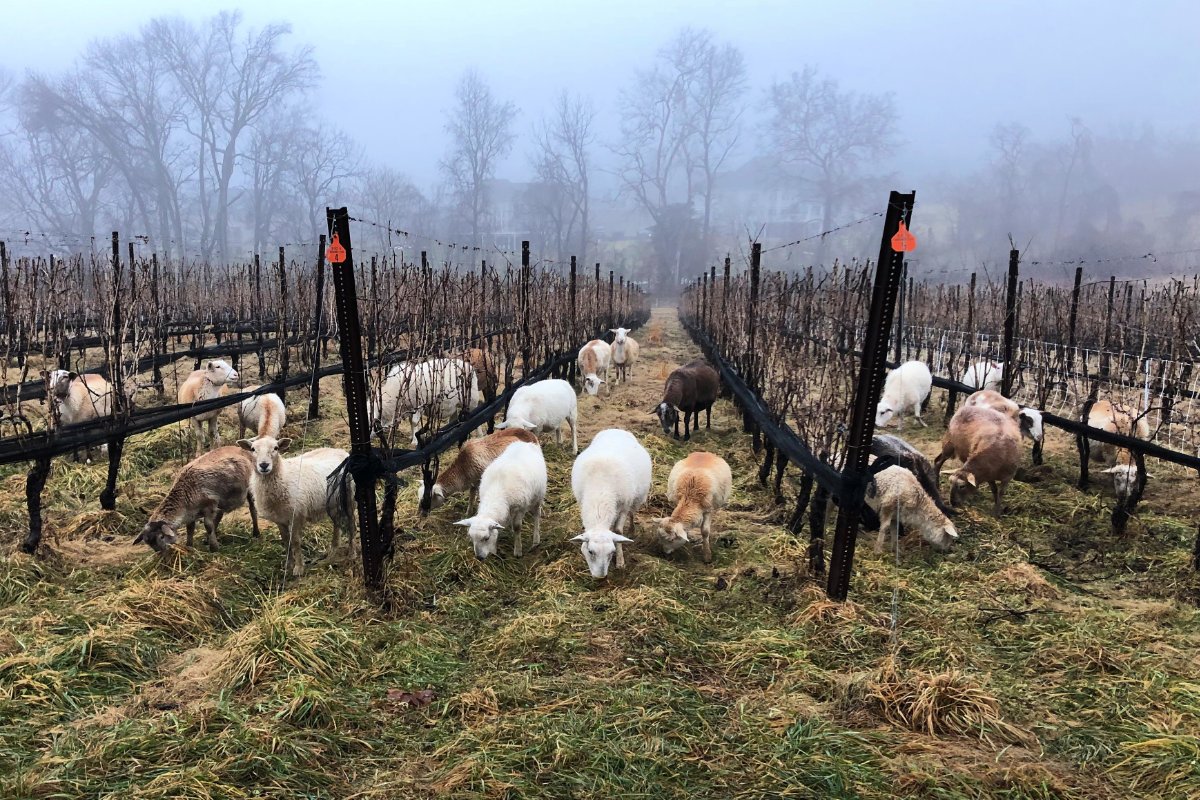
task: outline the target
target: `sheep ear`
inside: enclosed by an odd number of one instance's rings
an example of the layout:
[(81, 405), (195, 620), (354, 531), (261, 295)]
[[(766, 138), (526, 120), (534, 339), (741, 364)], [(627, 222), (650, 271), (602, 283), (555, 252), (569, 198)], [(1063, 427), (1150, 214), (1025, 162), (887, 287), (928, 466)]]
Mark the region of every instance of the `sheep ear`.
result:
[(504, 526), (496, 522), (492, 522), (488, 525), (490, 530), (505, 530)]
[(971, 473), (966, 473), (965, 478), (966, 482), (972, 486), (977, 488), (977, 481), (975, 476)]
[(80, 377), (76, 371), (70, 371), (67, 375), (68, 380), (74, 380)]
[(468, 527), (472, 525), (475, 518), (473, 517), (469, 517), (458, 521), (452, 524), (457, 526)]
[(205, 369), (213, 369), (214, 363), (213, 361), (207, 361), (205, 365)]
[(955, 469), (945, 469), (940, 472), (941, 475), (952, 475), (954, 474), (959, 470)]
[(614, 542), (621, 543), (632, 543), (634, 540), (625, 536), (621, 534), (613, 534), (613, 538)]
[(249, 451), (253, 451), (253, 444), (251, 440), (245, 439), (240, 439), (235, 443), (243, 449)]
[(504, 430), (510, 428), (510, 424), (507, 420), (502, 422), (498, 423), (494, 426), (496, 430)]
[(575, 536), (570, 539), (570, 541), (586, 542), (590, 540), (589, 534), (585, 532)]
[(144, 530), (137, 534), (133, 540), (132, 544), (146, 543), (145, 532)]
[(277, 449), (281, 452), (285, 452), (289, 449), (292, 442), (291, 438), (284, 438), (277, 441)]

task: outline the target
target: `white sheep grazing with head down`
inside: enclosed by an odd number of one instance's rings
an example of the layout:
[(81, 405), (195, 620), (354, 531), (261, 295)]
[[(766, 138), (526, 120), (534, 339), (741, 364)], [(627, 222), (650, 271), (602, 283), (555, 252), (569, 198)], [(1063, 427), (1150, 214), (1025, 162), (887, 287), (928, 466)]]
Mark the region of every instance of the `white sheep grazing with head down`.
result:
[(515, 557), (522, 557), (521, 526), (527, 513), (533, 513), (533, 529), (532, 548), (540, 545), (540, 517), (547, 487), (547, 471), (540, 444), (514, 440), (484, 471), (480, 481), (478, 508), (474, 516), (458, 521), (456, 525), (467, 527), (477, 559), (483, 560), (497, 552), (499, 531), (511, 526), (514, 540), (513, 551)]
[(895, 465), (882, 470), (874, 475), (865, 496), (866, 504), (880, 516), (880, 527), (875, 546), (876, 555), (880, 553), (887, 536), (891, 534), (897, 515), (902, 526), (919, 529), (923, 539), (940, 551), (947, 550), (958, 537), (955, 527), (921, 486), (912, 472), (901, 466)]
[(332, 548), (338, 548), (341, 530), (345, 529), (348, 543), (353, 546), (354, 520), (353, 481), (347, 476), (341, 491), (330, 492), (329, 477), (349, 456), (347, 451), (337, 448), (319, 448), (285, 459), (281, 455), (290, 449), (291, 440), (263, 436), (250, 440), (240, 439), (237, 444), (251, 453), (254, 464), (251, 486), (255, 505), (261, 516), (277, 524), (287, 553), (284, 573), (298, 578), (304, 571), (301, 548), (304, 527), (309, 522), (328, 516), (333, 523)]
[(1003, 364), (987, 359), (971, 364), (961, 376), (961, 382), (976, 390), (998, 390), (1003, 380)]
[(619, 383), (628, 380), (632, 375), (632, 370), (639, 357), (640, 347), (637, 341), (628, 335), (630, 329), (621, 327), (609, 330), (614, 334), (614, 340), (611, 346), (612, 363), (617, 368), (617, 379)]
[(918, 422), (927, 427), (921, 418), (921, 406), (930, 393), (932, 385), (932, 376), (927, 365), (919, 361), (909, 361), (900, 365), (888, 374), (881, 397), (877, 406), (876, 427), (886, 426), (894, 417), (898, 419), (898, 427), (903, 430), (903, 414), (910, 409)]
[(513, 427), (521, 427), (535, 433), (554, 431), (557, 444), (562, 445), (561, 425), (565, 421), (570, 425), (574, 453), (578, 454), (577, 421), (577, 399), (573, 389), (567, 381), (560, 379), (548, 379), (521, 386), (514, 393), (509, 403), (505, 421), (495, 426), (498, 431)]
[(419, 362), (403, 362), (392, 367), (380, 391), (380, 395), (368, 397), (368, 416), (373, 425), (379, 425), (385, 431), (395, 427), (401, 414), (411, 414), (412, 432), (411, 447), (418, 447), (417, 433), (424, 415), (428, 414), (435, 425), (449, 421), (456, 412), (473, 408), (482, 401), (478, 378), (470, 363), (462, 359), (433, 358)]
[(594, 578), (606, 578), (611, 562), (619, 569), (625, 566), (622, 544), (634, 541), (621, 533), (623, 528), (633, 531), (636, 513), (646, 501), (650, 490), (652, 466), (649, 454), (630, 432), (617, 429), (608, 429), (598, 433), (588, 447), (575, 460), (572, 471), (572, 489), (579, 505), (584, 532), (571, 539), (581, 543), (581, 551)]
[(584, 378), (584, 389), (590, 395), (594, 396), (598, 394), (601, 386), (607, 382), (609, 368), (612, 361), (612, 353), (610, 344), (598, 339), (594, 339), (585, 344), (580, 350), (577, 361), (581, 374)]
[[(177, 400), (181, 404), (192, 404), (216, 398), (224, 394), (226, 385), (237, 382), (239, 375), (229, 362), (219, 359), (206, 361), (203, 368), (193, 371), (179, 387)], [(190, 422), (196, 442), (196, 457), (204, 451), (204, 423), (207, 423), (208, 431), (215, 447), (221, 447), (221, 442), (218, 421), (220, 409), (213, 409), (193, 416)]]

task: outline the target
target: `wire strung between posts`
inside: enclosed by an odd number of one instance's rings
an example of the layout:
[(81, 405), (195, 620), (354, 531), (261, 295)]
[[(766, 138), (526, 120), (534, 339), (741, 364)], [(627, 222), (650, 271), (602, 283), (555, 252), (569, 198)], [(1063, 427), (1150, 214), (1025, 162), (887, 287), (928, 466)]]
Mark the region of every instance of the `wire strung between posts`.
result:
[(884, 216), (886, 212), (873, 212), (867, 216), (835, 227), (822, 232), (787, 243), (768, 248), (762, 250), (762, 254), (798, 245), (810, 241), (824, 237), (835, 232), (861, 224)]

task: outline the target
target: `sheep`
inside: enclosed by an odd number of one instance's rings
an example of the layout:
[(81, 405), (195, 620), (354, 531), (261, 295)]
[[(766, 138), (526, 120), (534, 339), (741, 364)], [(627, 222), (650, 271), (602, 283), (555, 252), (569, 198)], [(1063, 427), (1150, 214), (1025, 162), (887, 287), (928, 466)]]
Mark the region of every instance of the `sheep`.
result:
[(403, 362), (392, 367), (378, 395), (368, 398), (368, 415), (373, 426), (380, 430), (389, 430), (396, 425), (399, 413), (411, 414), (412, 432), (411, 447), (418, 446), (418, 431), (424, 414), (428, 414), (436, 422), (448, 420), (458, 411), (472, 408), (480, 403), (482, 398), (477, 377), (469, 362), (461, 359), (434, 358), (419, 362)]
[(995, 390), (999, 388), (1002, 382), (1004, 365), (988, 359), (972, 363), (961, 376), (961, 382), (975, 390)]
[[(191, 372), (178, 389), (178, 404), (192, 404), (216, 398), (224, 394), (226, 384), (237, 382), (239, 373), (226, 360), (211, 360), (206, 362), (203, 368)], [(203, 424), (207, 423), (208, 431), (215, 447), (221, 447), (221, 439), (218, 422), (220, 409), (212, 409), (191, 417), (190, 423), (196, 443), (196, 457), (204, 451), (204, 435)]]
[[(111, 415), (113, 397), (112, 386), (102, 375), (92, 373), (81, 375), (75, 372), (60, 369), (42, 373), (47, 383), (47, 395), (50, 400), (51, 412), (48, 422), (51, 429), (89, 421)], [(85, 457), (86, 464), (91, 464), (91, 449), (88, 447)], [(107, 445), (101, 445), (101, 453), (107, 452)], [(78, 461), (78, 451), (74, 456)]]
[(717, 455), (706, 452), (694, 452), (674, 465), (668, 477), (668, 501), (676, 504), (671, 516), (656, 520), (658, 537), (665, 554), (669, 554), (689, 542), (687, 528), (699, 525), (702, 538), (702, 555), (705, 563), (712, 563), (711, 541), (712, 537), (711, 519), (714, 512), (727, 504), (732, 488), (732, 475), (728, 463)]
[(888, 374), (881, 397), (878, 403), (875, 425), (883, 428), (895, 416), (899, 419), (898, 428), (903, 429), (903, 413), (911, 408), (916, 419), (923, 427), (927, 427), (920, 416), (922, 405), (930, 393), (932, 385), (932, 377), (928, 366), (919, 361), (909, 361), (898, 366)]
[[(470, 492), (469, 505), (473, 504), (475, 491), (485, 469), (512, 444), (518, 441), (537, 444), (539, 440), (535, 434), (523, 428), (509, 428), (466, 443), (460, 450), (453, 463), (441, 471), (431, 489), (430, 509), (438, 508), (452, 495), (466, 490)], [(418, 503), (424, 500), (424, 482), (419, 482), (418, 487)]]
[(497, 430), (520, 427), (535, 433), (554, 431), (557, 444), (562, 445), (561, 424), (565, 421), (569, 424), (572, 436), (573, 453), (578, 455), (577, 418), (577, 399), (573, 389), (567, 381), (560, 379), (548, 379), (519, 387), (513, 395), (509, 403), (505, 421), (495, 426)]
[(962, 495), (976, 490), (980, 481), (987, 481), (991, 486), (995, 500), (994, 513), (998, 518), (1002, 512), (1002, 497), (1021, 460), (1020, 433), (1016, 422), (1010, 417), (989, 407), (977, 406), (965, 406), (957, 411), (951, 420), (943, 440), (941, 452), (935, 461), (935, 468), (940, 469), (946, 460), (952, 456), (962, 461), (962, 468), (952, 472), (950, 504), (957, 506)]
[[(247, 398), (240, 403), (237, 410), (239, 425), (238, 439), (244, 438), (246, 429), (254, 430), (257, 437), (268, 436), (278, 438), (286, 422), (286, 408), (282, 399), (276, 393), (266, 393)], [(243, 389), (247, 392), (257, 390), (260, 386), (254, 386)]]
[(290, 448), (291, 440), (263, 436), (250, 440), (238, 439), (238, 446), (251, 452), (255, 469), (251, 483), (253, 499), (261, 515), (278, 526), (283, 544), (286, 549), (285, 574), (296, 578), (304, 574), (304, 566), (301, 556), (303, 529), (308, 522), (328, 516), (333, 523), (332, 549), (339, 547), (341, 530), (345, 527), (349, 546), (353, 547), (354, 533), (353, 481), (347, 479), (341, 492), (331, 500), (328, 485), (329, 476), (349, 457), (347, 451), (337, 448), (319, 448), (285, 459), (280, 455)]
[(477, 558), (483, 560), (497, 552), (498, 532), (511, 525), (514, 539), (513, 553), (515, 557), (522, 557), (521, 527), (526, 513), (533, 512), (532, 548), (540, 545), (540, 516), (547, 488), (547, 470), (540, 444), (518, 441), (511, 444), (483, 471), (479, 489), (479, 504), (474, 516), (458, 521), (455, 525), (466, 526)]
[(880, 526), (874, 549), (876, 554), (880, 554), (887, 536), (893, 529), (895, 519), (898, 515), (901, 526), (917, 528), (921, 532), (922, 538), (939, 551), (947, 550), (958, 537), (955, 527), (939, 507), (932, 496), (925, 491), (914, 474), (903, 466), (894, 465), (877, 472), (869, 483), (865, 497), (866, 504), (880, 516)]
[(720, 384), (718, 373), (702, 358), (698, 358), (672, 371), (666, 380), (663, 397), (651, 412), (659, 418), (664, 434), (673, 433), (675, 439), (679, 439), (679, 410), (684, 412), (684, 441), (690, 440), (689, 414), (694, 416), (694, 429), (699, 429), (699, 411), (704, 410), (706, 414), (706, 428), (711, 428), (711, 407), (718, 396)]
[(873, 458), (892, 457), (898, 465), (910, 471), (940, 511), (948, 516), (953, 515), (953, 510), (945, 504), (940, 493), (937, 471), (927, 457), (912, 445), (899, 437), (885, 434), (875, 434), (871, 442), (870, 453)]
[(630, 329), (621, 327), (609, 330), (614, 334), (614, 340), (611, 346), (612, 360), (617, 369), (617, 382), (621, 383), (632, 377), (632, 370), (639, 357), (640, 351), (640, 346), (637, 341), (627, 335)]
[(260, 535), (257, 511), (250, 487), (254, 470), (253, 460), (247, 452), (237, 447), (225, 446), (204, 454), (185, 465), (177, 475), (170, 489), (134, 540), (133, 544), (144, 543), (157, 552), (163, 552), (176, 542), (181, 524), (186, 526), (188, 547), (192, 547), (196, 520), (202, 518), (207, 532), (206, 540), (210, 551), (218, 550), (217, 528), (224, 514), (248, 503), (255, 538)]
[[(580, 372), (584, 379), (584, 390), (590, 395), (594, 396), (598, 394), (601, 385), (606, 383), (612, 358), (611, 348), (609, 344), (599, 339), (593, 339), (587, 343), (580, 349), (577, 361)], [(603, 379), (599, 376), (603, 372)]]
[(1041, 411), (1031, 407), (1023, 407), (993, 390), (983, 389), (972, 394), (964, 401), (964, 406), (982, 406), (989, 407), (1014, 419), (1018, 424), (1022, 435), (1036, 443), (1043, 442), (1044, 429)]
[[(1105, 463), (1109, 467), (1102, 472), (1112, 475), (1115, 495), (1123, 504), (1133, 493), (1138, 483), (1138, 470), (1133, 455), (1128, 449), (1097, 441), (1089, 448), (1089, 460)], [(1140, 439), (1149, 439), (1149, 425), (1144, 415), (1135, 416), (1129, 410), (1108, 400), (1097, 400), (1090, 409), (1086, 425), (1112, 433), (1135, 436)]]
[(470, 348), (465, 352), (464, 357), (470, 364), (475, 373), (480, 392), (485, 401), (490, 401), (497, 396), (499, 381), (495, 360), (482, 348)]
[(588, 448), (576, 458), (572, 470), (572, 489), (579, 506), (584, 532), (570, 539), (581, 543), (581, 550), (593, 578), (605, 578), (615, 554), (615, 567), (622, 570), (625, 566), (622, 545), (634, 541), (620, 532), (628, 524), (629, 533), (633, 532), (636, 513), (646, 501), (650, 490), (652, 465), (650, 455), (630, 432), (617, 429), (607, 429), (596, 434)]

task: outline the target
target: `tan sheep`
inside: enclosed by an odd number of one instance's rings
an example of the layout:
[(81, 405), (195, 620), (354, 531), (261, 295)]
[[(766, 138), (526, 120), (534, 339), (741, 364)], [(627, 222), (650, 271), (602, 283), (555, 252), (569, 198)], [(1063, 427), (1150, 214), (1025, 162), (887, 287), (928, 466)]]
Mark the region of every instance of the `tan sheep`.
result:
[(690, 541), (687, 528), (699, 527), (701, 534), (702, 553), (705, 563), (711, 563), (712, 514), (727, 504), (732, 490), (732, 476), (730, 468), (725, 460), (714, 454), (706, 452), (695, 452), (674, 465), (668, 479), (668, 501), (676, 504), (672, 516), (656, 519), (657, 535), (665, 553), (670, 554)]
[[(1138, 479), (1136, 462), (1128, 449), (1101, 442), (1092, 442), (1089, 451), (1089, 459), (1109, 465), (1104, 472), (1112, 475), (1115, 495), (1123, 503), (1134, 490)], [(1086, 425), (1116, 434), (1133, 435), (1140, 439), (1149, 439), (1149, 425), (1144, 415), (1135, 417), (1133, 412), (1108, 400), (1098, 400), (1091, 406)]]
[(979, 406), (964, 406), (956, 412), (949, 425), (943, 440), (941, 453), (935, 461), (935, 468), (939, 469), (949, 457), (955, 457), (963, 462), (962, 467), (952, 473), (950, 501), (952, 506), (957, 506), (962, 495), (976, 491), (980, 482), (990, 483), (994, 497), (994, 514), (1001, 516), (1003, 495), (1021, 461), (1020, 431), (1016, 422), (1010, 417), (989, 407)]
[(192, 546), (196, 520), (202, 517), (206, 528), (208, 548), (214, 551), (218, 549), (216, 530), (224, 514), (248, 503), (255, 537), (259, 535), (258, 516), (250, 488), (254, 465), (249, 453), (237, 447), (221, 447), (192, 460), (180, 470), (168, 492), (135, 539), (134, 544), (143, 542), (159, 553), (176, 542), (180, 526), (186, 526), (188, 547)]
[[(178, 404), (192, 404), (216, 398), (224, 394), (226, 384), (237, 381), (239, 373), (225, 360), (211, 360), (206, 362), (203, 368), (193, 371), (180, 386), (178, 392)], [(206, 423), (215, 448), (222, 446), (218, 423), (220, 409), (213, 409), (196, 415), (189, 420), (196, 442), (196, 457), (204, 451), (204, 437), (203, 425)]]
[(940, 510), (912, 473), (902, 466), (893, 465), (876, 473), (866, 493), (866, 504), (880, 516), (880, 526), (875, 545), (875, 554), (881, 553), (886, 538), (893, 529), (897, 515), (902, 526), (915, 528), (919, 530), (923, 539), (940, 551), (947, 550), (959, 536), (953, 524)]

